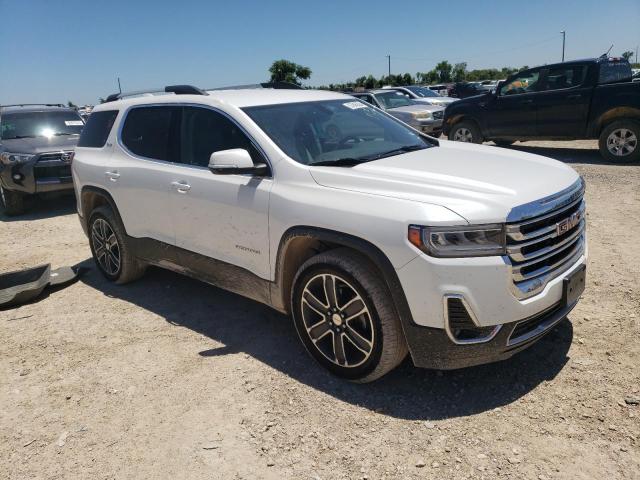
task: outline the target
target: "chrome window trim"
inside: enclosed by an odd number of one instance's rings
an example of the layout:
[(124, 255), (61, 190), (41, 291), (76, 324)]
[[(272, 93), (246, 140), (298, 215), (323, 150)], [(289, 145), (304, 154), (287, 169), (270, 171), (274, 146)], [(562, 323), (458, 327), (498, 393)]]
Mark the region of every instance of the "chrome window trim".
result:
[(491, 341), (498, 333), (502, 329), (502, 324), (496, 325), (488, 336), (464, 340), (456, 339), (452, 332), (449, 324), (448, 303), (448, 299), (459, 299), (468, 313), (472, 321), (476, 327), (483, 328), (479, 323), (475, 314), (462, 294), (448, 293), (443, 296), (443, 302), (444, 324), (447, 335), (452, 342), (457, 345), (470, 345), (484, 343)]
[(574, 202), (585, 193), (585, 183), (582, 177), (581, 177), (569, 187), (557, 193), (535, 201), (515, 207), (509, 213), (506, 219), (507, 223), (518, 222), (522, 222), (551, 212)]
[[(262, 147), (243, 125), (226, 112), (218, 108), (208, 105), (195, 103), (181, 102), (166, 102), (164, 103), (150, 103), (130, 105), (121, 112), (121, 117), (116, 134), (116, 143), (123, 151), (133, 158), (149, 162), (201, 170), (209, 170), (207, 167), (163, 160), (137, 155), (129, 150), (122, 140), (122, 131), (128, 116), (131, 111), (138, 108), (155, 107), (193, 107), (211, 110), (224, 116), (237, 126), (247, 137), (254, 146), (263, 156), (269, 167), (269, 174), (262, 178), (273, 178), (273, 167), (270, 159)], [(236, 174), (245, 176), (248, 174)]]

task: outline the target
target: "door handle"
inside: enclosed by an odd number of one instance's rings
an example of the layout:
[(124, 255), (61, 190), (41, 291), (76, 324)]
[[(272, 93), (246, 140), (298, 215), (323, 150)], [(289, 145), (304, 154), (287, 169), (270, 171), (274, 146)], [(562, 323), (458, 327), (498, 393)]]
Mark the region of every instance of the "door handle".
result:
[(531, 99), (527, 99), (529, 100), (522, 100), (520, 103), (520, 104), (525, 105), (529, 105), (533, 103), (533, 100)]
[(179, 193), (186, 193), (192, 188), (189, 184), (182, 182), (175, 181), (171, 183), (171, 186), (175, 188)]
[(110, 181), (115, 182), (120, 178), (120, 174), (116, 171), (106, 171), (105, 174), (106, 177), (109, 178)]
[(582, 98), (582, 95), (580, 94), (574, 94), (567, 96), (567, 99), (570, 100), (576, 100)]

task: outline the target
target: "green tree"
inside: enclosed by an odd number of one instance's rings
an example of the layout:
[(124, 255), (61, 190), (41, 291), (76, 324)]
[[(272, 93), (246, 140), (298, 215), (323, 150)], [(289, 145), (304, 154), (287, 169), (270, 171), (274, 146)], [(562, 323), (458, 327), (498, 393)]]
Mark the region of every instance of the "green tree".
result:
[(76, 106), (72, 101), (69, 100), (67, 103), (68, 107), (73, 108), (77, 108), (77, 104)]
[(456, 63), (452, 70), (452, 78), (454, 82), (461, 82), (465, 81), (467, 73), (467, 62)]
[(271, 75), (270, 81), (274, 82), (278, 81), (282, 81), (301, 85), (301, 80), (309, 79), (312, 73), (310, 68), (306, 67), (284, 59), (281, 59), (273, 62), (272, 66), (268, 69)]
[(625, 59), (625, 60), (630, 61), (631, 57), (635, 54), (634, 53), (633, 51), (624, 51), (621, 56)]
[(444, 60), (436, 65), (434, 69), (437, 75), (439, 82), (443, 83), (447, 82), (451, 82), (452, 78), (452, 71), (453, 67), (448, 61)]

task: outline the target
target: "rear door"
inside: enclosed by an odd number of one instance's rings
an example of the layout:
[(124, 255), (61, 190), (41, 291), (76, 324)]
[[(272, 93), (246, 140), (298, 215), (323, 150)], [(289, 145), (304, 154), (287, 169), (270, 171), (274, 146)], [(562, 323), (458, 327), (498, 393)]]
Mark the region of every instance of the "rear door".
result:
[(495, 96), (488, 101), (486, 107), (486, 121), (490, 137), (496, 139), (513, 137), (518, 138), (532, 137), (536, 135), (536, 107), (535, 102), (540, 87), (541, 73), (540, 69), (533, 69), (520, 73), (503, 84)]
[(565, 138), (584, 137), (588, 117), (592, 88), (586, 85), (587, 64), (565, 64), (546, 69), (541, 90), (536, 96), (535, 103), (537, 110), (537, 135), (545, 137)]
[(168, 105), (160, 106), (141, 106), (130, 109), (126, 114), (119, 138), (120, 148), (116, 148), (111, 158), (109, 167), (105, 169), (104, 174), (111, 193), (114, 199), (128, 234), (137, 238), (149, 238), (169, 244), (175, 244), (175, 233), (170, 214), (169, 193), (173, 177), (174, 163), (179, 161), (179, 154), (175, 140), (181, 112), (180, 107)]

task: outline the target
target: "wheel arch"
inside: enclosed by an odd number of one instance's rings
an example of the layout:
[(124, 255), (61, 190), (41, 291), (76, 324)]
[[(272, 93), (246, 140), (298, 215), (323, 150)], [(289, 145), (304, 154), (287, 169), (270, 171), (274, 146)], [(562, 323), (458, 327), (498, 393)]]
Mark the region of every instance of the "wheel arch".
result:
[(597, 120), (591, 127), (592, 133), (597, 138), (607, 126), (616, 121), (625, 119), (629, 119), (640, 122), (640, 109), (627, 106), (620, 106), (608, 110), (599, 116)]
[(293, 280), (298, 269), (305, 261), (320, 252), (343, 247), (348, 248), (366, 257), (377, 270), (381, 276), (390, 292), (394, 305), (403, 325), (407, 322), (414, 324), (405, 295), (394, 267), (384, 252), (367, 240), (350, 234), (318, 227), (306, 226), (296, 226), (288, 229), (283, 235), (280, 241), (276, 259), (275, 279), (271, 296), (271, 300), (274, 307), (289, 314), (290, 304), (290, 298)]
[(449, 132), (458, 124), (462, 122), (466, 122), (473, 123), (478, 129), (483, 139), (486, 137), (486, 133), (481, 122), (474, 116), (470, 114), (462, 113), (461, 114), (453, 115), (450, 121)]
[(100, 206), (109, 206), (123, 226), (122, 220), (116, 204), (113, 198), (109, 192), (103, 188), (92, 186), (84, 186), (81, 191), (80, 197), (81, 221), (85, 234), (88, 230), (88, 223), (91, 212)]

